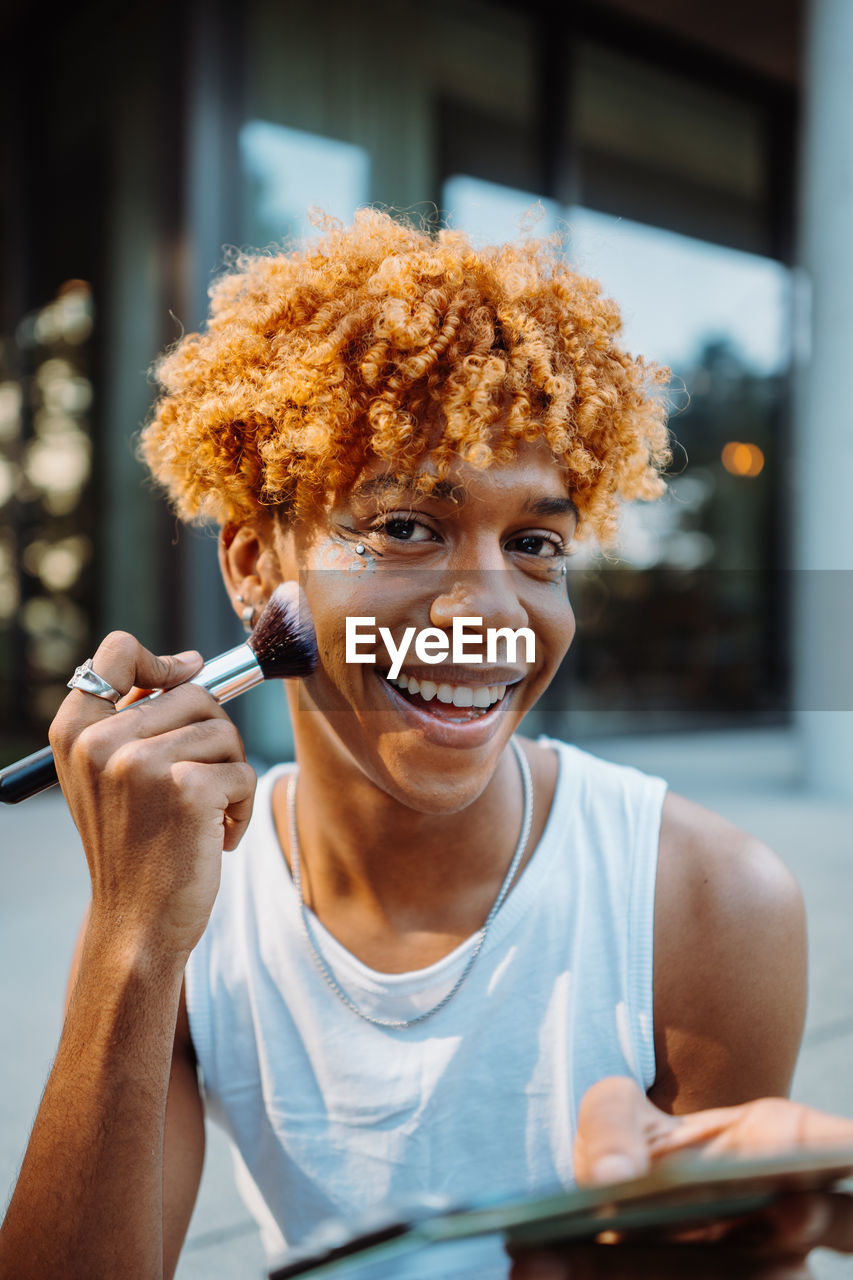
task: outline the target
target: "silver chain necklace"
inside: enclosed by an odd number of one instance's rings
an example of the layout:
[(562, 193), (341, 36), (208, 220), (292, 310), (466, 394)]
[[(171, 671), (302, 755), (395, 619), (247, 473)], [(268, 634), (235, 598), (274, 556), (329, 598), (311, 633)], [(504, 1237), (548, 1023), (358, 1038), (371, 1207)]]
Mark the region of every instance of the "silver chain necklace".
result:
[(422, 1022), (436, 1014), (448, 1004), (466, 981), (483, 946), (493, 921), (505, 899), (515, 878), (529, 838), (533, 816), (533, 787), (529, 763), (518, 742), (512, 737), (511, 742), (520, 768), (523, 788), (523, 812), (520, 836), (508, 870), (497, 896), (482, 927), (478, 932), (476, 943), (459, 977), (448, 993), (433, 1007), (410, 1019), (400, 1020), (375, 1018), (358, 1007), (340, 986), (313, 939), (302, 889), (300, 855), (296, 811), (297, 770), (289, 778), (287, 790), (292, 878), (297, 897), (302, 931), (315, 964), (328, 986), (349, 1009), (363, 1020), (376, 1026), (393, 1029), (406, 1029)]

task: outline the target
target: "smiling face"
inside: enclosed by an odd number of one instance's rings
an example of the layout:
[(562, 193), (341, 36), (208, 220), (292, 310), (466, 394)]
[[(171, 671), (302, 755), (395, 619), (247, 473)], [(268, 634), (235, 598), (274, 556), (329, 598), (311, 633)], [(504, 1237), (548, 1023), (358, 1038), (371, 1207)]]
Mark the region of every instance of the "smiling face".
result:
[[(316, 521), (289, 528), (276, 526), (267, 571), (283, 577), (299, 577), (315, 622), (321, 661), (315, 673), (290, 690), (298, 746), (322, 745), (322, 755), (345, 767), (347, 758), (389, 795), (422, 812), (454, 812), (471, 802), (488, 783), (510, 735), (546, 689), (572, 641), (574, 625), (563, 569), (577, 519), (560, 470), (545, 444), (522, 445), (513, 464), (479, 471), (462, 462), (428, 495), (393, 477), (386, 464), (370, 463), (349, 495)], [(485, 644), (469, 643), (469, 653), (482, 654), (483, 662), (454, 663), (451, 655), (434, 665), (419, 659), (411, 642), (396, 682), (387, 679), (391, 661), (380, 638), (362, 650), (376, 654), (376, 664), (346, 662), (346, 617), (375, 617), (374, 633), (386, 626), (398, 648), (407, 628), (432, 628), (450, 640), (455, 618), (481, 618), (481, 626), (467, 625), (468, 634), (476, 637), (491, 628), (531, 629), (535, 638), (535, 659), (528, 663), (523, 642), (514, 656), (500, 640), (494, 660), (486, 661)]]

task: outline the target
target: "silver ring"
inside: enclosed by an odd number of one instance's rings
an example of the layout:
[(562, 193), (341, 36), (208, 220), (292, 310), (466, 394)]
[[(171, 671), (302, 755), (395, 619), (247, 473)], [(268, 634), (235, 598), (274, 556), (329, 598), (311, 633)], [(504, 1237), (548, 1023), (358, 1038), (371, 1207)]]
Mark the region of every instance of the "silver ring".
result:
[(89, 693), (115, 704), (120, 698), (122, 694), (95, 672), (92, 667), (92, 659), (88, 658), (82, 665), (77, 667), (73, 675), (67, 684), (67, 688), (78, 689), (84, 692)]

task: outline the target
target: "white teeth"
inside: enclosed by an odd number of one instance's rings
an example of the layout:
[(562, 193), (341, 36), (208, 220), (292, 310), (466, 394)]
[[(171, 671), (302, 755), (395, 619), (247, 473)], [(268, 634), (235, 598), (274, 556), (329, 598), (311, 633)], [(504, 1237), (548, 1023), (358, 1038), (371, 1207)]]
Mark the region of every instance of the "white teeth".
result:
[(424, 679), (420, 681), (415, 677), (402, 673), (396, 678), (386, 677), (390, 683), (412, 694), (419, 694), (422, 699), (428, 702), (435, 698), (442, 703), (463, 708), (472, 707), (485, 710), (505, 697), (507, 685), (475, 686), (443, 684), (438, 685), (432, 681)]

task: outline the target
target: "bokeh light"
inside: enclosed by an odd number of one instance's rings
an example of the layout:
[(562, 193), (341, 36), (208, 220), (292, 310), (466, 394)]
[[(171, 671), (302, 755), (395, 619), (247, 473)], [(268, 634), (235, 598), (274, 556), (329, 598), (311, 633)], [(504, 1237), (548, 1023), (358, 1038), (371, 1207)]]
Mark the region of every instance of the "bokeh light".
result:
[(70, 279), (60, 285), (51, 301), (22, 317), (14, 332), (17, 350), (8, 361), (0, 348), (0, 641), (9, 657), (23, 667), (22, 677), (0, 681), (0, 709), (8, 724), (32, 726), (50, 721), (65, 691), (64, 681), (90, 645), (92, 609), (92, 576), (85, 571), (93, 555), (90, 482), (92, 469), (91, 411), (93, 402), (90, 338), (95, 320), (91, 288), (84, 280)]
[(764, 453), (757, 445), (738, 441), (729, 441), (724, 445), (721, 455), (721, 461), (728, 472), (738, 477), (754, 478), (758, 476), (763, 469), (765, 462)]

